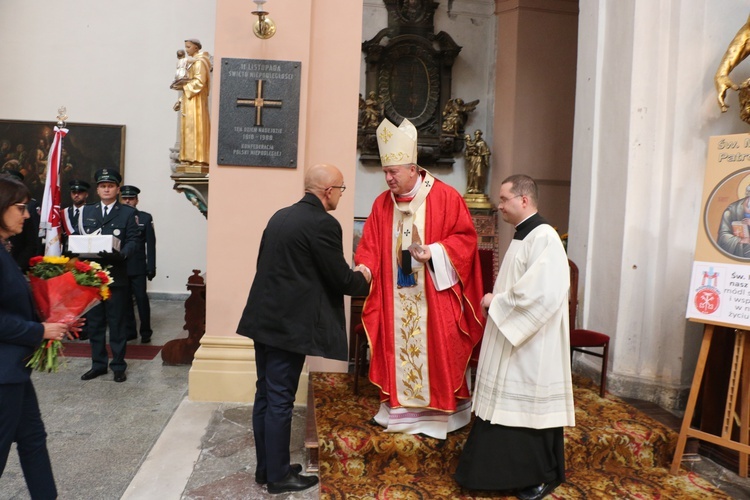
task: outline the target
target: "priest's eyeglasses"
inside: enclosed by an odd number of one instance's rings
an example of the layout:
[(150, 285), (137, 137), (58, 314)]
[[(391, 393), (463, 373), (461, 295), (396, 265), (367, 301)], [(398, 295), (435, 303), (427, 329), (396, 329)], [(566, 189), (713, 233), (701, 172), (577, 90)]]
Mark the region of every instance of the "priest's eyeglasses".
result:
[(524, 196), (525, 195), (520, 194), (510, 198), (500, 197), (499, 202), (500, 200), (500, 204), (504, 204), (508, 202), (513, 199)]
[(22, 214), (25, 213), (30, 213), (29, 209), (27, 204), (23, 203), (16, 203), (12, 205), (16, 206), (19, 209)]
[(346, 190), (346, 186), (344, 185), (340, 185), (342, 186), (329, 186), (327, 189), (337, 188), (340, 189), (341, 193), (344, 194), (342, 193)]

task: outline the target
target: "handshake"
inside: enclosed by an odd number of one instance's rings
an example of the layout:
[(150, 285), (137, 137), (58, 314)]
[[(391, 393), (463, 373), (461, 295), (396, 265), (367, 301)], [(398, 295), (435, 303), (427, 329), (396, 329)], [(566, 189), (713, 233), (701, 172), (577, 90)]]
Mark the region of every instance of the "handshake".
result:
[(358, 264), (354, 269), (355, 273), (357, 271), (362, 273), (366, 279), (367, 283), (370, 283), (372, 279), (372, 275), (367, 267), (361, 264)]

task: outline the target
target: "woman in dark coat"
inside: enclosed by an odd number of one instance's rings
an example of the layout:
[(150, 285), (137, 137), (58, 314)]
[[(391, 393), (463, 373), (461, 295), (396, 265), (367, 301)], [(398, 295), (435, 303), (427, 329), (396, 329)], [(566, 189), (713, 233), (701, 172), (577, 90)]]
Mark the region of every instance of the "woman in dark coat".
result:
[(57, 493), (46, 444), (46, 434), (34, 388), (30, 376), (32, 370), (24, 365), (43, 339), (60, 340), (70, 331), (64, 323), (42, 323), (38, 317), (27, 281), (9, 252), (8, 238), (21, 232), (25, 220), (29, 218), (28, 208), (29, 192), (25, 185), (15, 179), (0, 175), (0, 477), (4, 470), (12, 443), (16, 442), (21, 465), (32, 499), (57, 499)]

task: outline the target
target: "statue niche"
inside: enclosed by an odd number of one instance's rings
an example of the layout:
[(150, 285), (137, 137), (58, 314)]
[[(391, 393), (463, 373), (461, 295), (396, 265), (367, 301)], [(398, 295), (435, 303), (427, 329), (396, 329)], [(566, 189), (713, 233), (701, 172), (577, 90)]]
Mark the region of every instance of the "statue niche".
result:
[[(388, 27), (378, 32), (376, 36), (362, 44), (366, 65), (366, 94), (370, 103), (370, 117), (361, 119), (358, 129), (358, 145), (361, 161), (366, 164), (380, 164), (375, 130), (382, 119), (387, 118), (397, 125), (406, 117), (418, 128), (418, 161), (421, 166), (451, 166), (454, 162), (454, 155), (463, 150), (464, 120), (458, 120), (459, 127), (455, 127), (446, 132), (443, 127), (444, 111), (451, 100), (452, 66), (461, 49), (446, 32), (434, 33), (434, 13), (439, 3), (429, 0), (383, 0), (388, 12)], [(373, 120), (373, 114), (379, 113), (378, 120)]]

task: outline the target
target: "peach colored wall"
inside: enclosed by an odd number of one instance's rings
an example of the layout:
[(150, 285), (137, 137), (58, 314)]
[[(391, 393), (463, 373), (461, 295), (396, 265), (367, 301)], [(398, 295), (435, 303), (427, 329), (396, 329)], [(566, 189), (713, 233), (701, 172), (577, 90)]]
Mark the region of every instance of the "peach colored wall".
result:
[[(222, 57), (296, 61), (301, 63), (298, 169), (218, 166), (213, 155), (210, 171), (207, 265), (207, 336), (234, 336), (254, 274), (260, 238), (267, 221), (274, 212), (297, 201), (303, 194), (304, 167), (317, 163), (333, 163), (342, 170), (348, 188), (334, 214), (342, 224), (345, 255), (351, 255), (353, 200), (355, 194), (356, 130), (359, 84), (362, 2), (323, 0), (268, 1), (266, 8), (278, 28), (275, 36), (267, 40), (257, 39), (252, 32), (254, 3), (248, 0), (218, 0), (213, 79), (211, 148), (216, 152), (220, 89), (220, 61)], [(311, 369), (346, 369), (345, 363), (312, 361)], [(357, 21), (341, 23), (333, 19), (348, 19)]]
[[(491, 172), (489, 197), (496, 204), (501, 181), (509, 175), (519, 173), (527, 174), (536, 179), (540, 189), (540, 213), (562, 232), (567, 232), (569, 208), (576, 70), (578, 12), (578, 0), (498, 0), (496, 4), (498, 41), (497, 48), (493, 148), (493, 168)], [(512, 237), (513, 228), (501, 222), (500, 230), (502, 250)]]

